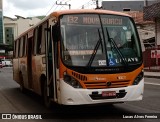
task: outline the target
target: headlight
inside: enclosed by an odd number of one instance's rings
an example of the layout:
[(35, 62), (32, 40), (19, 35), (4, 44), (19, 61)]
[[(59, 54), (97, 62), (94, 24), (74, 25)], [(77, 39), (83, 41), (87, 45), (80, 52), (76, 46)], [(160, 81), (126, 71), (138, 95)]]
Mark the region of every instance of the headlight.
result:
[(75, 88), (82, 88), (81, 84), (78, 82), (80, 81), (78, 81), (74, 78), (68, 75), (64, 75), (64, 81), (68, 84)]
[(141, 80), (142, 80), (144, 76), (144, 72), (142, 71), (135, 79), (133, 83), (133, 85), (138, 85)]

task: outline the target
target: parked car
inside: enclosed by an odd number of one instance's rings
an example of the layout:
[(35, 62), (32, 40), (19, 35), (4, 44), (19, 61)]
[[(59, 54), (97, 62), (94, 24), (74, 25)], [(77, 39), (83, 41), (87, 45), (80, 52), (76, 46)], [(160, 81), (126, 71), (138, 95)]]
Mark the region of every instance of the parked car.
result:
[(9, 59), (1, 59), (2, 63), (2, 66), (5, 67), (12, 67), (12, 61)]
[(2, 68), (3, 67), (1, 59), (0, 60), (0, 68)]

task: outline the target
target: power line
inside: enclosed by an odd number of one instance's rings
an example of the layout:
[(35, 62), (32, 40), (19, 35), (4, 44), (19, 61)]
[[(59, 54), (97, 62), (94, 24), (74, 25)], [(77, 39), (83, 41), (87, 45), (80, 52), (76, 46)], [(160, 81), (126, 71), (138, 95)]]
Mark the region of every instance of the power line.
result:
[(92, 5), (93, 5), (93, 1), (91, 0), (89, 1), (88, 2), (84, 4), (79, 7), (78, 8), (78, 9), (83, 8), (87, 8)]
[[(47, 11), (46, 16), (47, 16), (49, 12), (53, 9), (54, 6), (56, 6), (56, 8), (53, 10), (55, 10), (59, 7), (57, 6), (56, 5), (56, 2), (60, 1), (59, 2), (63, 1), (64, 3), (64, 0), (57, 0), (58, 1), (54, 2), (50, 9)], [(66, 0), (65, 3), (70, 1), (72, 0)]]
[(57, 0), (56, 3), (55, 1), (49, 10), (46, 14), (47, 17), (48, 14), (56, 4), (57, 1), (58, 1), (60, 0)]
[(64, 3), (60, 2), (58, 3), (56, 0), (56, 5), (58, 5), (65, 6), (63, 5), (69, 6), (69, 9), (71, 9), (71, 4), (67, 4), (67, 2)]
[(58, 4), (54, 10), (55, 10), (59, 7)]

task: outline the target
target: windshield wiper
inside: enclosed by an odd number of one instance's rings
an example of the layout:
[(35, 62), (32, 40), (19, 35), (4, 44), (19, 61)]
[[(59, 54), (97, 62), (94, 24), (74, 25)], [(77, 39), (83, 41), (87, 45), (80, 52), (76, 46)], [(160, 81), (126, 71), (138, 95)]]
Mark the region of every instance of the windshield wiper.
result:
[(116, 50), (123, 62), (126, 67), (128, 66), (128, 64), (126, 60), (125, 59), (125, 58), (117, 46), (117, 45), (114, 40), (113, 38), (109, 38), (109, 39), (112, 43)]
[(128, 64), (125, 59), (123, 55), (119, 49), (116, 43), (113, 38), (110, 38), (109, 33), (107, 27), (106, 28), (107, 35), (108, 37), (108, 41), (111, 41), (112, 42), (111, 46), (113, 43), (113, 45), (118, 53), (120, 57), (123, 62), (123, 63), (125, 66), (126, 68), (128, 65)]
[(101, 35), (99, 29), (98, 30), (99, 40), (97, 42), (95, 46), (92, 54), (90, 59), (89, 60), (88, 64), (87, 65), (89, 68), (91, 66), (94, 59), (97, 53), (97, 51), (101, 43), (102, 49), (102, 53), (103, 51), (102, 40)]

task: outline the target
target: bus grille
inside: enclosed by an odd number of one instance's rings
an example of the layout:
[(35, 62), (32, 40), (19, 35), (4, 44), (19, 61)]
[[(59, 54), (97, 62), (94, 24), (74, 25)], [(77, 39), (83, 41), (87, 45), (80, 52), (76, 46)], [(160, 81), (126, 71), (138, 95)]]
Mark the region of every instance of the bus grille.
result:
[(72, 72), (72, 75), (78, 79), (83, 81), (87, 81), (87, 77), (78, 73), (74, 72)]
[(130, 81), (128, 80), (124, 81), (115, 81), (105, 82), (107, 81), (101, 82), (84, 82), (85, 85), (87, 89), (98, 89), (111, 88), (126, 87), (128, 86)]

